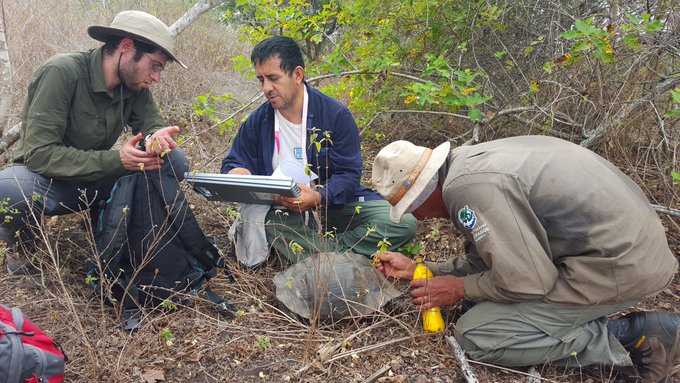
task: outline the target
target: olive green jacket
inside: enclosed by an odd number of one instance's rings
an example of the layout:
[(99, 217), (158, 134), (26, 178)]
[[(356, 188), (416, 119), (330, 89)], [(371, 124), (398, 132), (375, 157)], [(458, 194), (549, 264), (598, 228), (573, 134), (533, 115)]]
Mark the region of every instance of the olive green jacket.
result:
[(22, 115), (22, 128), (19, 143), (14, 153), (14, 162), (24, 164), (29, 170), (47, 177), (66, 180), (89, 181), (120, 175), (125, 173), (118, 150), (110, 150), (124, 129), (124, 123), (132, 128), (133, 133), (149, 134), (166, 125), (148, 89), (135, 93), (126, 88), (117, 87), (112, 97), (107, 94), (102, 67), (102, 48), (93, 51), (55, 55), (39, 67), (29, 84), (27, 98)]
[(466, 256), (439, 263), (429, 263), (434, 274), (467, 275), (464, 281), (466, 298), (499, 302), (515, 302), (538, 300), (549, 303), (573, 306), (619, 303), (643, 298), (658, 292), (670, 284), (678, 267), (676, 258), (669, 249), (663, 226), (641, 189), (628, 177), (609, 162), (589, 150), (560, 139), (538, 136), (526, 136), (497, 140), (475, 145), (454, 148), (440, 171), (439, 179), (444, 201), (454, 224), (467, 238)]

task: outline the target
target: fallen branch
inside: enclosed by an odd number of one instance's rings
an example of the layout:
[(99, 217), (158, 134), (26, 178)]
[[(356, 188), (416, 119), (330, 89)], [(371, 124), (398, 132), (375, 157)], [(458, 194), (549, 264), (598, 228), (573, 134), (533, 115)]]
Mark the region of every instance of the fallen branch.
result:
[(658, 205), (652, 204), (652, 208), (658, 213), (662, 213), (674, 216), (676, 216), (680, 217), (680, 210), (670, 208)]
[(448, 344), (452, 347), (454, 354), (460, 365), (462, 371), (465, 378), (468, 383), (477, 383), (478, 381), (465, 355), (463, 350), (459, 344), (453, 336), (446, 336), (445, 338)]
[(397, 357), (397, 358), (393, 360), (386, 364), (362, 382), (365, 383), (370, 383), (377, 379), (385, 373), (390, 370), (391, 367), (400, 360), (400, 357)]
[[(470, 360), (470, 363), (500, 370), (521, 375), (528, 377), (531, 375), (529, 373), (500, 366), (492, 364)], [(560, 383), (557, 381), (553, 380), (539, 376), (537, 377), (541, 382)]]
[(541, 379), (540, 373), (536, 367), (537, 366), (531, 366), (528, 371), (527, 383), (540, 383)]
[(5, 151), (19, 139), (20, 135), (21, 127), (21, 123), (17, 123), (16, 125), (4, 132), (4, 133), (0, 139), (0, 154), (4, 153)]

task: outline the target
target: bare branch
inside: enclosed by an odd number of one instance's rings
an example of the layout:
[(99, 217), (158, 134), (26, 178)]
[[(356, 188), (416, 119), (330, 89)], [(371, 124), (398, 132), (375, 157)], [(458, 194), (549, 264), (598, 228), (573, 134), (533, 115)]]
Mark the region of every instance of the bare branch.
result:
[(462, 348), (453, 336), (446, 336), (445, 338), (448, 344), (452, 347), (454, 354), (460, 365), (460, 367), (467, 382), (470, 383), (477, 383), (478, 381), (466, 357)]
[(680, 75), (675, 75), (668, 78), (657, 85), (653, 91), (649, 92), (620, 110), (611, 120), (612, 121), (602, 123), (589, 137), (581, 141), (580, 145), (584, 147), (588, 147), (599, 139), (604, 133), (617, 127), (632, 114), (659, 95), (671, 89), (678, 84), (680, 84)]
[(8, 130), (6, 130), (0, 139), (0, 154), (4, 153), (5, 151), (19, 139), (20, 135), (21, 127), (21, 123), (18, 123)]
[(652, 204), (652, 208), (658, 213), (661, 213), (669, 215), (676, 216), (680, 217), (680, 210), (670, 208), (658, 205)]
[(336, 74), (333, 73), (322, 75), (312, 78), (311, 78), (306, 81), (310, 83), (314, 82), (318, 82), (325, 79), (337, 77), (343, 77), (353, 75), (380, 75), (380, 74), (393, 76), (407, 79), (421, 83), (428, 83), (428, 81), (414, 76), (397, 72), (374, 71), (362, 70), (356, 70), (352, 71), (341, 72)]
[(171, 31), (173, 38), (180, 34), (200, 16), (205, 12), (225, 2), (221, 0), (199, 0), (195, 5), (186, 12), (176, 21), (170, 26)]

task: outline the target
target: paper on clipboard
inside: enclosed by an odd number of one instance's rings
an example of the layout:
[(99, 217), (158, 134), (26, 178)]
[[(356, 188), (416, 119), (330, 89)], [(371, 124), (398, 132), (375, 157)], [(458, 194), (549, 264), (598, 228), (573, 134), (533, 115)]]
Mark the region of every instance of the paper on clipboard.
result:
[(279, 165), (273, 172), (272, 176), (283, 176), (290, 177), (297, 183), (308, 184), (312, 181), (316, 180), (318, 177), (315, 173), (310, 170), (309, 173), (311, 174), (305, 174), (305, 168), (300, 162), (291, 160), (283, 160)]

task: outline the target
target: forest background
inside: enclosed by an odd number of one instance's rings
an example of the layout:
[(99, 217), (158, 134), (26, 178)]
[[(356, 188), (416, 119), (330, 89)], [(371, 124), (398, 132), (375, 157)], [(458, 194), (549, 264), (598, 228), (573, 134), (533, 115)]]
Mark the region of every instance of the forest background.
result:
[[(621, 1), (557, 0), (439, 0), (235, 0), (223, 2), (212, 0), (5, 0), (1, 2), (4, 37), (0, 57), (0, 121), (6, 133), (0, 145), (4, 164), (12, 151), (10, 129), (18, 123), (29, 78), (38, 65), (53, 54), (99, 47), (85, 32), (89, 25), (107, 25), (120, 10), (137, 9), (152, 13), (170, 25), (196, 7), (206, 6), (185, 24), (177, 24), (177, 54), (189, 69), (170, 64), (152, 93), (170, 122), (181, 127), (181, 145), (191, 157), (194, 171), (216, 172), (242, 120), (263, 101), (248, 58), (251, 47), (264, 37), (283, 33), (298, 40), (306, 56), (308, 81), (349, 106), (359, 124), (365, 168), (364, 183), (370, 186), (370, 168), (375, 152), (398, 138), (433, 147), (448, 139), (453, 145), (472, 144), (502, 137), (531, 134), (555, 136), (585, 146), (613, 162), (641, 186), (660, 215), (675, 255), (680, 243), (678, 220), (678, 145), (680, 141), (680, 19), (678, 0)], [(233, 321), (220, 321), (203, 301), (181, 310), (149, 315), (138, 333), (124, 333), (114, 310), (102, 304), (85, 283), (84, 261), (93, 248), (92, 233), (84, 229), (84, 214), (45, 219), (39, 253), (46, 261), (40, 284), (0, 273), (0, 303), (21, 306), (28, 316), (62, 343), (69, 358), (66, 381), (162, 382), (266, 381), (415, 382), (462, 382), (462, 371), (443, 336), (422, 334), (417, 313), (404, 298), (390, 304), (374, 317), (329, 326), (316, 321), (301, 323), (277, 306), (271, 276), (284, 265), (276, 259), (260, 270), (243, 270), (233, 263), (212, 284), (242, 310)], [(415, 244), (432, 260), (461, 254), (461, 238), (444, 219), (421, 222)], [(234, 205), (207, 201), (187, 192), (203, 230), (228, 247), (226, 232), (235, 215)], [(619, 379), (609, 367), (565, 369), (537, 366), (544, 381), (607, 382)], [(472, 363), (480, 382), (525, 381), (525, 369), (511, 370)], [(677, 311), (680, 306), (680, 281), (677, 277), (673, 285), (637, 308)], [(445, 310), (449, 336), (460, 310), (456, 307)]]

